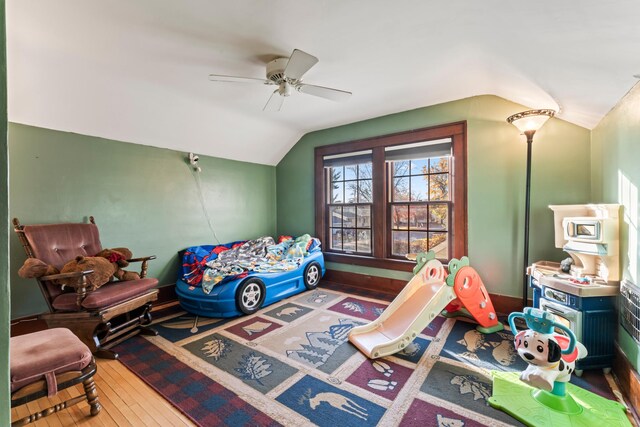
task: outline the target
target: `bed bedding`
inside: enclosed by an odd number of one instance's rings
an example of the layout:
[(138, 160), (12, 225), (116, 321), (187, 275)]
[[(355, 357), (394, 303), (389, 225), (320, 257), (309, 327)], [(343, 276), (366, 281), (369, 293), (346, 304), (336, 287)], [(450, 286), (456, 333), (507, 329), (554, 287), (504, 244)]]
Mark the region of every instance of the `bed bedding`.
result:
[(209, 294), (215, 286), (253, 274), (264, 273), (275, 273), (295, 270), (304, 262), (304, 258), (320, 246), (320, 241), (307, 234), (295, 238), (288, 236), (280, 236), (277, 244), (270, 235), (247, 241), (237, 241), (220, 245), (207, 245), (188, 248), (183, 255), (182, 270), (182, 280), (191, 286), (200, 286), (205, 294)]

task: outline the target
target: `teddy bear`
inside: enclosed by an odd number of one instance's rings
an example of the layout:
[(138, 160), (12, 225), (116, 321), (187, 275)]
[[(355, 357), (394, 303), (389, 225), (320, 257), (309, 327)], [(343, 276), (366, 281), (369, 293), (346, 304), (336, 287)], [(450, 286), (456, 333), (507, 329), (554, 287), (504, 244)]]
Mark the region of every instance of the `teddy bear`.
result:
[(56, 267), (47, 264), (39, 259), (35, 258), (27, 258), (22, 267), (19, 269), (18, 274), (21, 278), (28, 279), (33, 278), (37, 278), (50, 275), (57, 274), (60, 272)]
[[(137, 280), (141, 278), (138, 273), (123, 270), (122, 268), (129, 265), (127, 260), (132, 258), (132, 254), (130, 250), (126, 248), (115, 248), (111, 249), (104, 249), (94, 256), (78, 256), (72, 260), (66, 263), (59, 272), (56, 267), (49, 265), (38, 259), (34, 258), (28, 258), (18, 272), (19, 276), (23, 278), (37, 278), (49, 275), (61, 273), (67, 273), (80, 271), (93, 270), (93, 274), (87, 276), (87, 282), (89, 289), (94, 290), (107, 283), (114, 277), (121, 281)], [(60, 279), (55, 282), (61, 285), (71, 285), (75, 279)]]
[(115, 265), (115, 271), (113, 275), (120, 281), (138, 280), (140, 277), (138, 273), (124, 270), (122, 269), (128, 266), (129, 264), (128, 260), (132, 258), (132, 253), (128, 248), (120, 247), (121, 248), (104, 249), (97, 253), (94, 257), (101, 257), (106, 259)]
[[(75, 259), (70, 261), (63, 266), (60, 273), (68, 273), (82, 271), (93, 270), (93, 273), (86, 276), (87, 286), (89, 290), (94, 290), (109, 282), (118, 268), (116, 264), (111, 262), (107, 258), (101, 257), (91, 257), (77, 256)], [(61, 285), (71, 285), (77, 283), (77, 277), (70, 279), (60, 279), (55, 282)]]

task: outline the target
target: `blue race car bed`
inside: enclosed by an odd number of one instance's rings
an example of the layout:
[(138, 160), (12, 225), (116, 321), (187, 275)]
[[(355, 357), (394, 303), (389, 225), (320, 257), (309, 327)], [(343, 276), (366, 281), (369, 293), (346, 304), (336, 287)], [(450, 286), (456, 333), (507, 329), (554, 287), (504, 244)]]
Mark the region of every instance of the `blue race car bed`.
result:
[(275, 244), (272, 238), (262, 238), (250, 241), (241, 241), (213, 246), (209, 245), (189, 248), (184, 251), (181, 277), (176, 284), (176, 291), (181, 306), (187, 311), (198, 315), (210, 317), (230, 317), (254, 313), (262, 307), (272, 304), (288, 297), (316, 287), (325, 272), (324, 258), (318, 240), (305, 235), (297, 238), (281, 238), (279, 244)]

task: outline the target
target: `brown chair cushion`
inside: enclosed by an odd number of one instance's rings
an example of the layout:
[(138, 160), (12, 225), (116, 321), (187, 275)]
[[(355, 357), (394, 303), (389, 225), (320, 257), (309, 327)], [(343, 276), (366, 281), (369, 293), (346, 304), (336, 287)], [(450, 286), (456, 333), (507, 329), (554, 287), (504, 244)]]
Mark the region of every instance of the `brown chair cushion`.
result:
[(93, 256), (102, 250), (97, 226), (93, 224), (71, 223), (63, 224), (25, 225), (23, 229), (25, 234), (31, 245), (35, 257), (43, 261), (47, 264), (55, 266), (59, 271), (69, 261), (79, 255), (86, 256)]
[[(136, 296), (141, 295), (153, 288), (158, 284), (158, 280), (154, 278), (145, 278), (143, 279), (119, 282), (111, 282), (88, 294), (81, 304), (84, 309), (94, 310), (111, 306), (127, 300)], [(75, 292), (60, 294), (53, 302), (53, 306), (56, 310), (67, 311), (79, 311), (76, 302), (77, 298)]]
[(83, 369), (92, 361), (92, 354), (88, 347), (79, 340), (70, 330), (63, 328), (55, 328), (10, 338), (10, 361), (11, 393), (29, 384), (46, 378), (48, 383), (51, 382), (49, 376), (71, 371), (78, 371)]
[[(35, 258), (39, 259), (46, 264), (54, 266), (59, 270), (68, 262), (79, 255), (86, 256), (93, 256), (102, 250), (98, 229), (95, 224), (73, 223), (64, 223), (62, 224), (25, 225), (23, 231), (33, 250)], [(63, 293), (59, 285), (48, 282), (44, 282), (50, 301)]]

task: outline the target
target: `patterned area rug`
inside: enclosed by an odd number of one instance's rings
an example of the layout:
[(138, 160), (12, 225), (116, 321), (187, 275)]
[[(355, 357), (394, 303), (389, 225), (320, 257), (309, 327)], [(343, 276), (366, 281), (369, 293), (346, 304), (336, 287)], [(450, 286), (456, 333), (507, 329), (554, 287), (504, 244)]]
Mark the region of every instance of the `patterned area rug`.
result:
[[(475, 324), (461, 320), (437, 318), (403, 351), (392, 356), (373, 361), (366, 358), (347, 341), (348, 333), (354, 326), (366, 323), (380, 315), (389, 302), (318, 288), (265, 308), (256, 314), (229, 320), (200, 318), (175, 309), (160, 313), (155, 321), (160, 337), (134, 337), (118, 347), (122, 362), (200, 426), (278, 425), (361, 426), (445, 426), (522, 425), (508, 415), (489, 406), (487, 400), (491, 393), (491, 370), (521, 371), (526, 365), (514, 352), (511, 334), (507, 331), (485, 335), (475, 331)], [(575, 376), (572, 382), (609, 398), (613, 397), (603, 376), (591, 374), (588, 382)]]

